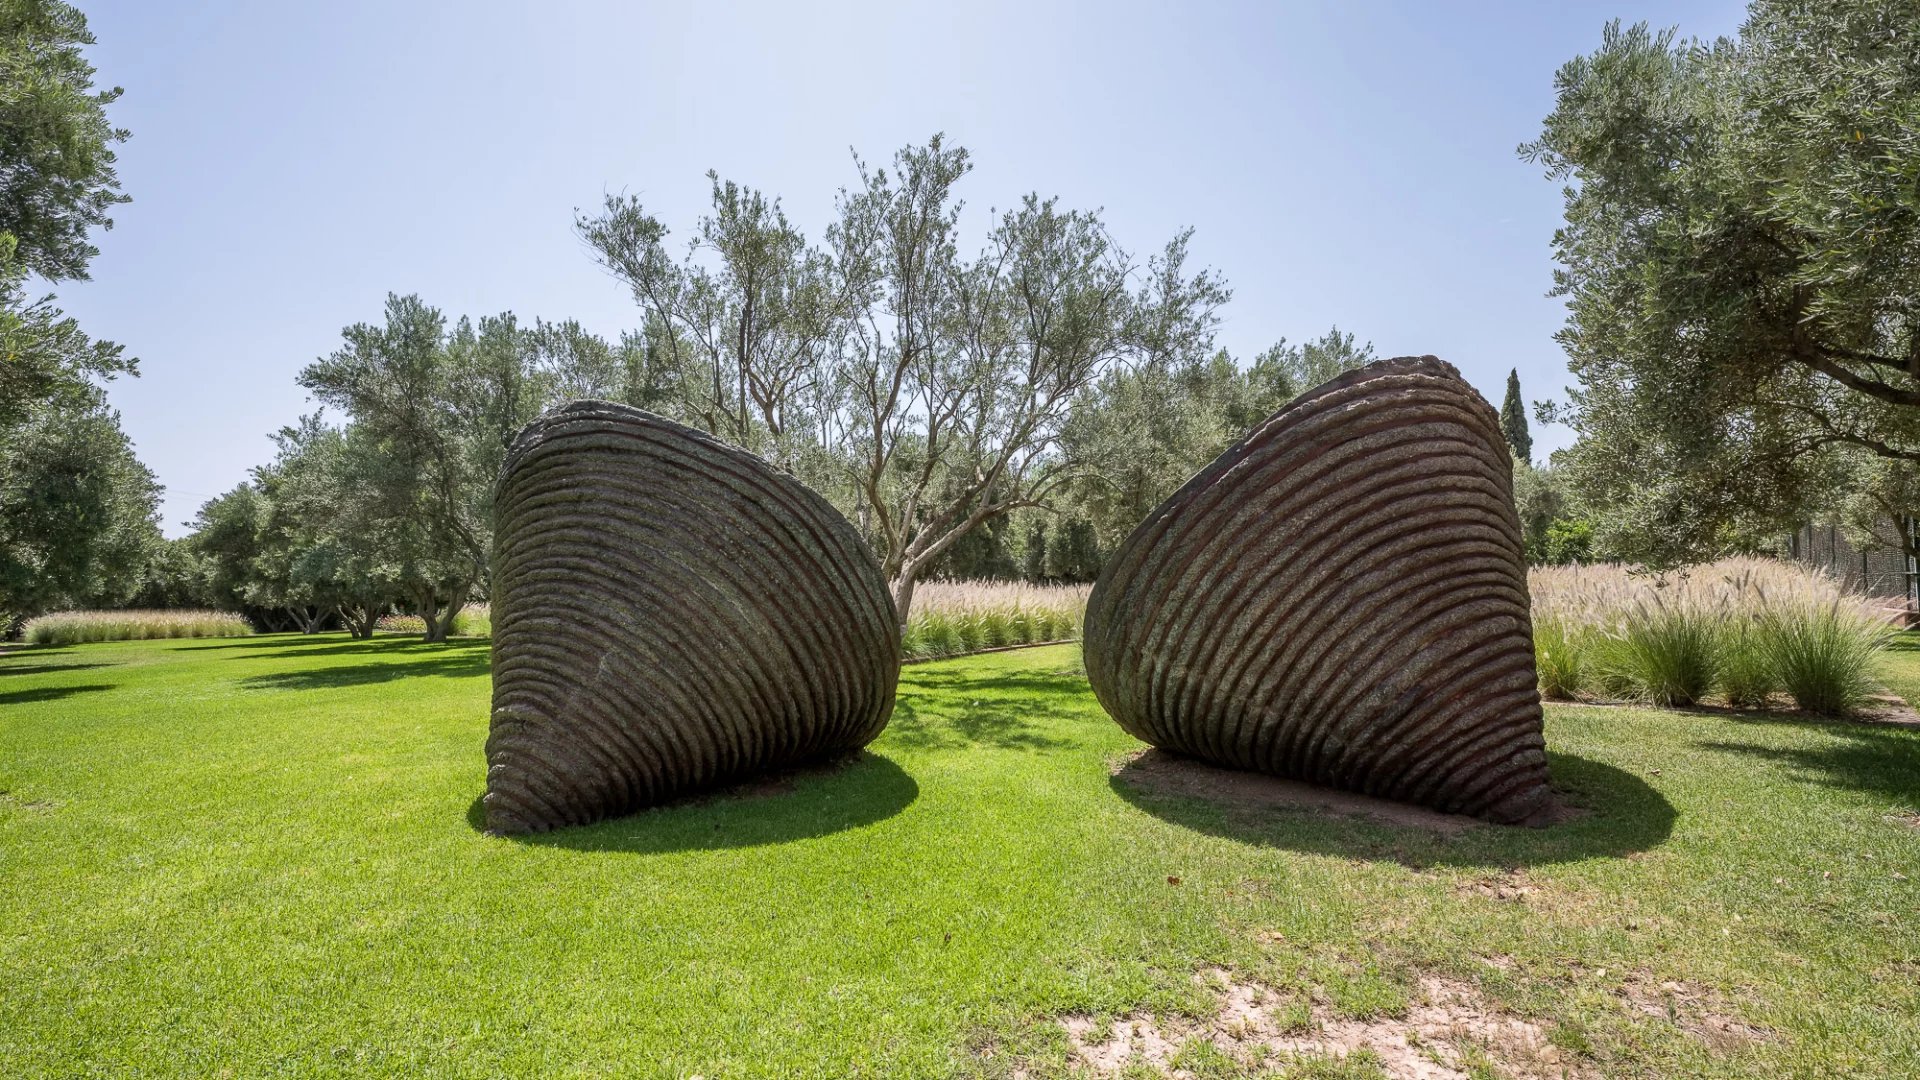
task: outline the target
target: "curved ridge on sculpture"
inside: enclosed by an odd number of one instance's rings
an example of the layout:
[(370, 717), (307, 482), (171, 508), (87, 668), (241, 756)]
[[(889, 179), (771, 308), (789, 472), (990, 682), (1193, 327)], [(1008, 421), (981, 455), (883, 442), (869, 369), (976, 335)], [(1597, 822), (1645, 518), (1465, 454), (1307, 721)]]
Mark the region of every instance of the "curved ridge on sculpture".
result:
[(551, 411), (523, 430), (508, 452), (496, 493), (493, 608), (493, 702), (485, 815), (490, 832), (529, 833), (616, 816), (721, 782), (862, 747), (882, 731), (892, 711), (901, 657), (894, 610), (876, 560), (848, 521), (804, 483), (750, 453), (643, 410), (601, 401), (580, 401)]
[(1126, 731), (1155, 746), (1221, 764), (1507, 822), (1539, 820), (1550, 800), (1522, 538), (1512, 499), (1511, 459), (1493, 410), (1450, 364), (1424, 355), (1386, 360), (1346, 373), (1294, 400), (1208, 466), (1153, 512), (1117, 550), (1092, 589), (1085, 621), (1085, 663), (1099, 701)]

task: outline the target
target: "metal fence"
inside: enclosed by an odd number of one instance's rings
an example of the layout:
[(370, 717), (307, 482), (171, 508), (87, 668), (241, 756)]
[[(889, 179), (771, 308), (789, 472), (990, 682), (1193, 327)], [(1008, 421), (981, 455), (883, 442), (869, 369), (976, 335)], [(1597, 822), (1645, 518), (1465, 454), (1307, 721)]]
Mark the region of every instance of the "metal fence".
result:
[[(1836, 525), (1805, 525), (1788, 538), (1790, 556), (1799, 561), (1828, 570), (1850, 588), (1903, 605), (1910, 611), (1920, 611), (1920, 566), (1903, 550), (1876, 544), (1856, 547)], [(1916, 522), (1910, 518), (1902, 524), (1910, 538), (1915, 536)]]

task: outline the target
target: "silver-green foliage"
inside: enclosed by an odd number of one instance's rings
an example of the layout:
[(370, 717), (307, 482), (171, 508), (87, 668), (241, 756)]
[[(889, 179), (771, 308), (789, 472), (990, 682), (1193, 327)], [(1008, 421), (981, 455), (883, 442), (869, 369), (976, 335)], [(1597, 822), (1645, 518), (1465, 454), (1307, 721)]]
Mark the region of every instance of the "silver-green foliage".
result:
[(1595, 53), (1570, 60), (1556, 76), (1557, 103), (1539, 138), (1519, 150), (1566, 187), (1565, 224), (1555, 235), (1556, 278), (1570, 315), (1559, 336), (1579, 385), (1557, 415), (1580, 435), (1564, 462), (1582, 498), (1598, 512), (1596, 539), (1606, 555), (1674, 565), (1751, 541), (1833, 494), (1833, 455), (1875, 456), (1910, 466), (1920, 461), (1920, 50), (1913, 47), (1920, 0), (1755, 0), (1738, 35), (1705, 43), (1612, 23)]

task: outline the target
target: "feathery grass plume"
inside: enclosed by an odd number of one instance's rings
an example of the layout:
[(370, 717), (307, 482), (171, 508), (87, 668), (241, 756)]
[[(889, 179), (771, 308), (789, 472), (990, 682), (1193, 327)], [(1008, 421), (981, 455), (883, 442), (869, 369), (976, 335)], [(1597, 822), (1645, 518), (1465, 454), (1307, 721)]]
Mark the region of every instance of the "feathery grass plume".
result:
[(1732, 599), (1728, 616), (1722, 626), (1719, 644), (1719, 692), (1729, 705), (1744, 708), (1764, 708), (1779, 688), (1779, 680), (1766, 646), (1765, 619), (1768, 595), (1749, 566), (1726, 576)]
[(1763, 613), (1756, 611), (1741, 611), (1731, 615), (1723, 626), (1720, 639), (1719, 686), (1721, 696), (1731, 705), (1742, 708), (1764, 708), (1780, 686), (1774, 661), (1766, 646), (1767, 638)]
[(424, 635), (426, 631), (425, 619), (418, 615), (408, 614), (388, 614), (379, 617), (375, 624), (375, 629), (381, 632), (399, 634)]
[(23, 640), (33, 644), (64, 645), (89, 642), (181, 638), (234, 637), (252, 635), (253, 629), (244, 617), (236, 613), (206, 610), (127, 610), (123, 611), (71, 611), (41, 616), (28, 621), (23, 628)]
[(493, 608), (486, 604), (469, 604), (461, 609), (459, 614), (453, 617), (453, 637), (493, 637)]
[(1828, 574), (1778, 559), (1739, 558), (1698, 566), (1687, 572), (1652, 576), (1615, 563), (1535, 568), (1529, 576), (1543, 697), (1591, 695), (1685, 706), (1715, 693), (1737, 707), (1762, 707), (1783, 687), (1807, 711), (1839, 713), (1858, 706), (1869, 688), (1874, 655), (1885, 645), (1887, 626), (1868, 598), (1849, 592)]
[(918, 586), (914, 608), (903, 636), (903, 654), (910, 659), (927, 659), (959, 655), (980, 650), (1077, 638), (1089, 586), (1038, 586), (1015, 582), (969, 581), (938, 581)]

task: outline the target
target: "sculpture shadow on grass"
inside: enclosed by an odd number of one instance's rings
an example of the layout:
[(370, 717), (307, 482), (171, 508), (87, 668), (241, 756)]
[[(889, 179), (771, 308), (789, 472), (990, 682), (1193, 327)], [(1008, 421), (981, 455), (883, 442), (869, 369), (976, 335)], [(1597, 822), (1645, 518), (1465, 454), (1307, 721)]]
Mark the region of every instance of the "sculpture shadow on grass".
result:
[[(891, 759), (863, 750), (714, 789), (622, 817), (544, 832), (498, 836), (503, 841), (530, 846), (601, 852), (647, 854), (754, 847), (822, 837), (883, 821), (901, 812), (919, 796), (918, 784)], [(466, 812), (467, 824), (477, 832), (487, 832), (484, 794), (473, 799)]]
[[(1654, 847), (1670, 836), (1677, 813), (1667, 799), (1639, 778), (1614, 766), (1563, 752), (1548, 754), (1551, 779), (1565, 810), (1560, 821), (1542, 828), (1496, 825), (1399, 804), (1384, 804), (1393, 821), (1307, 805), (1256, 804), (1232, 794), (1224, 783), (1214, 793), (1198, 794), (1195, 782), (1169, 786), (1158, 774), (1181, 769), (1245, 776), (1160, 751), (1148, 751), (1121, 767), (1109, 780), (1114, 792), (1133, 806), (1168, 823), (1243, 842), (1345, 858), (1392, 861), (1414, 869), (1434, 867), (1525, 867), (1601, 857), (1620, 858)], [(1380, 801), (1298, 785), (1321, 793), (1332, 803), (1349, 804)]]

